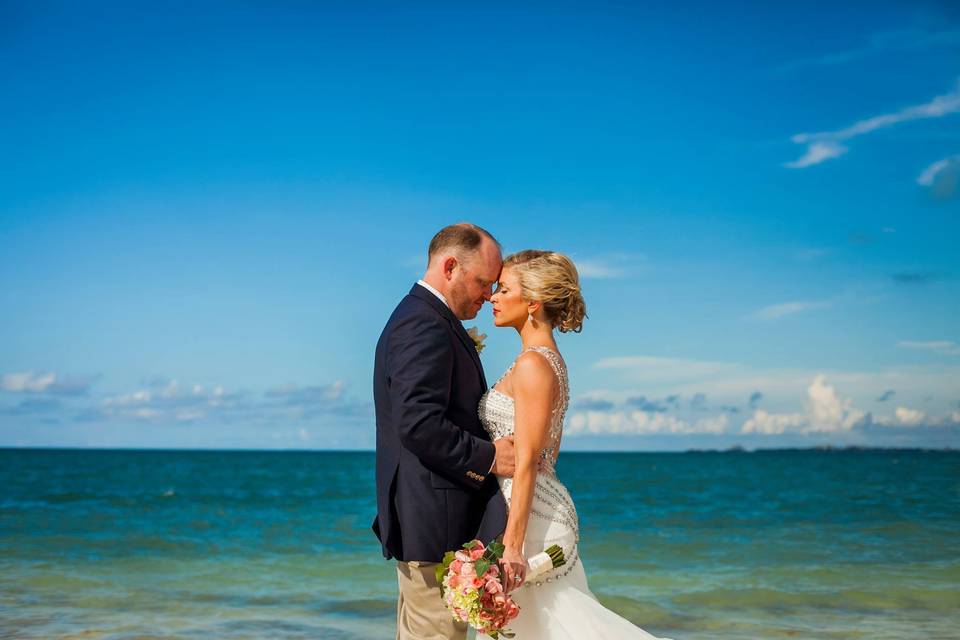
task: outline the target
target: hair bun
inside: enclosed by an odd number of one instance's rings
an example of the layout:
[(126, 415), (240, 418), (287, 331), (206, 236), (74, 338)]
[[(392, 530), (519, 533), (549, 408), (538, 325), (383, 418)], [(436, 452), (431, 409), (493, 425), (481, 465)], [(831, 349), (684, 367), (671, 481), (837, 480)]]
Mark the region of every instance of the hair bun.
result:
[(517, 272), (525, 298), (541, 302), (547, 316), (555, 328), (562, 332), (578, 332), (582, 330), (583, 319), (587, 317), (585, 301), (582, 296), (579, 284), (579, 275), (573, 261), (563, 253), (538, 250), (524, 250), (508, 256), (503, 262), (503, 266), (512, 268)]

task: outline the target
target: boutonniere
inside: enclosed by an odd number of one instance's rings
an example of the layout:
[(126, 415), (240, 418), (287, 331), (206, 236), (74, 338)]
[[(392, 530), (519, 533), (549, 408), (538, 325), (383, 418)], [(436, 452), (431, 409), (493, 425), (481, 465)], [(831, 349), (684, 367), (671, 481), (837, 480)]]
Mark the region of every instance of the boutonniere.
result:
[(484, 347), (484, 340), (487, 336), (487, 334), (480, 334), (478, 328), (474, 326), (467, 329), (467, 332), (473, 341), (478, 354), (481, 353)]

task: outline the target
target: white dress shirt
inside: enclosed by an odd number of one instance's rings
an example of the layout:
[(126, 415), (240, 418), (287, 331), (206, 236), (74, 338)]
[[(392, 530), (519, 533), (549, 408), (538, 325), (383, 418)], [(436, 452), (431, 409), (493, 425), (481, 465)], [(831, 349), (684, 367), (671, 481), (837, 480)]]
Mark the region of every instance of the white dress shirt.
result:
[[(449, 304), (444, 296), (437, 290), (432, 286), (425, 281), (421, 279), (417, 281), (417, 283), (435, 295), (439, 299), (449, 308)], [(490, 469), (488, 470), (488, 474), (491, 473), (495, 464), (495, 457), (494, 461), (491, 465)]]
[(420, 278), (417, 283), (432, 293), (443, 302), (446, 307), (450, 308), (449, 304), (444, 296), (437, 290), (425, 281)]

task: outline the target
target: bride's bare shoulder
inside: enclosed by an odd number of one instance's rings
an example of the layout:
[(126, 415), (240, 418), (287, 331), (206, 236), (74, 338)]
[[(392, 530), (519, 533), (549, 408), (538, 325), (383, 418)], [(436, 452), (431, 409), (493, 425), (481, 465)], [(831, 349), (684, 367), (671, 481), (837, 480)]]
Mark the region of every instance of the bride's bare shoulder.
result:
[(512, 385), (514, 389), (535, 393), (548, 391), (552, 388), (555, 377), (551, 366), (545, 356), (531, 349), (519, 355), (512, 371)]

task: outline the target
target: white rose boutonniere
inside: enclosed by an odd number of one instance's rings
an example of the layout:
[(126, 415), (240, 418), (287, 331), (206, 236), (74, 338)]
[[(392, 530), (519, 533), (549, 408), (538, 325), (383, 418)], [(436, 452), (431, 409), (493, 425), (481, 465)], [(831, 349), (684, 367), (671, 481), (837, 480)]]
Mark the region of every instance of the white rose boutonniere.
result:
[(487, 334), (480, 334), (478, 328), (474, 326), (467, 329), (467, 332), (473, 341), (478, 354), (481, 353), (484, 347), (484, 340), (487, 336)]

